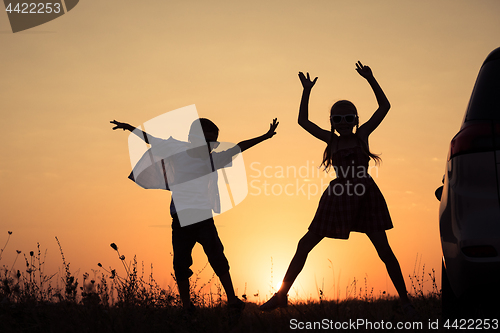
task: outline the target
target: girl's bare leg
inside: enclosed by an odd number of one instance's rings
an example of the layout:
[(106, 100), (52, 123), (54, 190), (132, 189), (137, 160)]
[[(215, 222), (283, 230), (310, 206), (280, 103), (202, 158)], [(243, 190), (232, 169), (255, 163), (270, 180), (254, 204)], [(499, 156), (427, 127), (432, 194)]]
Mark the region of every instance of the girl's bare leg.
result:
[(319, 243), (323, 237), (309, 231), (300, 239), (295, 255), (291, 261), (279, 291), (270, 299), (260, 307), (261, 310), (266, 311), (270, 311), (279, 307), (287, 307), (287, 294), (296, 278), (304, 266), (306, 260), (309, 252)]
[(324, 237), (308, 231), (300, 240), (295, 254), (284, 277), (283, 282), (278, 293), (281, 295), (287, 295), (288, 292), (296, 278), (303, 268), (305, 264), (307, 257), (309, 253)]
[(399, 295), (402, 305), (405, 305), (410, 303), (401, 269), (399, 263), (390, 246), (385, 231), (369, 233), (367, 235), (375, 247), (379, 256), (386, 266), (389, 275)]

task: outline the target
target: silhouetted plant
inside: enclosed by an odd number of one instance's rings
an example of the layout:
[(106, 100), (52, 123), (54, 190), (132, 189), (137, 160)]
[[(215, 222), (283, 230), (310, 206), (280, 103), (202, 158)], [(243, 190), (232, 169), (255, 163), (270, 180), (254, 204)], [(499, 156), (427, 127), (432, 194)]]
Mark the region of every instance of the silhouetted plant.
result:
[(64, 283), (65, 289), (64, 287), (65, 297), (64, 295), (65, 300), (75, 302), (76, 300), (78, 284), (78, 279), (74, 277), (71, 273), (69, 265), (69, 263), (66, 263), (65, 257), (60, 243), (57, 237), (55, 237), (59, 247), (61, 253), (63, 264), (65, 271), (65, 275), (62, 279)]
[[(421, 266), (421, 262), (422, 258), (417, 254), (417, 257), (415, 262), (413, 274), (409, 276), (411, 283), (411, 290), (410, 294), (414, 297), (419, 297), (421, 298), (430, 296), (433, 297), (440, 297), (441, 293), (440, 289), (437, 286), (435, 275), (435, 269), (431, 269), (432, 273), (425, 274), (425, 264)], [(425, 287), (425, 283), (430, 281), (432, 284), (432, 288), (430, 291), (426, 291)], [(427, 275), (430, 279), (425, 279)]]
[(12, 235), (12, 231), (8, 231), (8, 237), (5, 244), (4, 243), (4, 247), (1, 249), (0, 250), (0, 260), (2, 259), (2, 255), (4, 251), (7, 246), (8, 242), (9, 244), (10, 236)]
[(105, 290), (108, 295), (107, 300), (112, 298), (113, 293), (116, 293), (117, 301), (112, 303), (120, 307), (127, 306), (162, 307), (176, 305), (180, 301), (178, 295), (175, 294), (169, 286), (166, 290), (159, 286), (153, 277), (153, 267), (151, 264), (151, 272), (147, 282), (144, 276), (144, 264), (142, 264), (141, 274), (138, 273), (138, 263), (135, 255), (132, 262), (129, 266), (125, 262), (125, 256), (119, 253), (117, 244), (113, 243), (110, 245), (113, 250), (117, 251), (118, 257), (125, 269), (126, 277), (122, 277), (113, 269), (107, 270), (102, 267), (102, 263), (97, 265), (110, 274), (111, 284), (110, 290), (105, 283), (101, 282), (101, 293)]

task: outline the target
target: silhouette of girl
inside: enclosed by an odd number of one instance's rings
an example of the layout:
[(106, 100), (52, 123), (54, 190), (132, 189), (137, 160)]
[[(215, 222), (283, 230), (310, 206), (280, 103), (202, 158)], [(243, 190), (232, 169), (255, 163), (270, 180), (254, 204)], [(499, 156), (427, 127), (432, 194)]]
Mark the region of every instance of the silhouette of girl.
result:
[(337, 175), (324, 192), (320, 200), (318, 208), (308, 231), (300, 240), (295, 254), (284, 277), (282, 285), (277, 293), (259, 308), (266, 311), (287, 306), (287, 293), (303, 267), (309, 252), (325, 237), (347, 239), (351, 231), (366, 233), (376, 249), (379, 256), (385, 264), (389, 275), (398, 293), (403, 307), (406, 312), (414, 310), (408, 298), (405, 284), (399, 264), (388, 242), (385, 230), (393, 227), (390, 215), (384, 198), (374, 181), (368, 174), (368, 164), (371, 157), (377, 163), (381, 159), (369, 151), (368, 137), (380, 124), (390, 109), (390, 104), (383, 91), (374, 77), (370, 68), (357, 61), (356, 70), (371, 86), (378, 102), (378, 108), (367, 122), (359, 126), (358, 112), (353, 103), (345, 100), (338, 101), (332, 106), (330, 115), (331, 131), (324, 130), (309, 120), (308, 113), (308, 104), (311, 90), (318, 78), (312, 80), (300, 71), (299, 75), (303, 88), (298, 121), (299, 125), (316, 138), (327, 143), (322, 163), (326, 171), (333, 167)]

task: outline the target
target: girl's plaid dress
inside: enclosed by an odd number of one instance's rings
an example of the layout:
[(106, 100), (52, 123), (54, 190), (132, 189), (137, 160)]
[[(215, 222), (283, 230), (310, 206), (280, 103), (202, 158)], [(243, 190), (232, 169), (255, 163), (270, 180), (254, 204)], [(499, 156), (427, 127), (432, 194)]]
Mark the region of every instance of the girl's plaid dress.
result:
[(325, 237), (344, 239), (348, 239), (351, 231), (367, 233), (386, 230), (393, 227), (392, 222), (385, 199), (374, 181), (368, 173), (368, 167), (369, 157), (360, 146), (338, 150), (333, 157), (334, 166), (337, 176), (329, 185), (322, 195), (314, 218), (309, 227), (310, 231)]

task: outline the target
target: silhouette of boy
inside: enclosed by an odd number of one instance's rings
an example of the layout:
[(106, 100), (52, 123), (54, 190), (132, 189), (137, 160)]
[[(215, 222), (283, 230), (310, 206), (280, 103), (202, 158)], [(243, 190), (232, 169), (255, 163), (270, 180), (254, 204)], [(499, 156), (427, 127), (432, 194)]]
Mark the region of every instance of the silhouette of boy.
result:
[[(194, 121), (191, 127), (187, 142), (179, 141), (172, 138), (164, 139), (156, 138), (126, 123), (121, 123), (114, 120), (110, 122), (116, 125), (113, 130), (119, 129), (128, 130), (144, 140), (147, 144), (151, 144), (151, 148), (140, 160), (129, 177), (141, 186), (147, 188), (160, 188), (172, 190), (172, 198), (170, 210), (172, 218), (172, 241), (174, 257), (173, 261), (174, 271), (184, 309), (193, 311), (194, 307), (190, 299), (189, 284), (189, 278), (193, 273), (190, 267), (192, 263), (192, 249), (197, 242), (201, 244), (211, 266), (221, 281), (227, 296), (229, 307), (238, 310), (242, 310), (245, 304), (235, 294), (229, 270), (229, 266), (222, 243), (215, 228), (212, 212), (220, 212), (220, 202), (217, 187), (217, 174), (216, 170), (229, 165), (233, 157), (251, 147), (267, 139), (272, 138), (279, 123), (275, 118), (270, 125), (270, 129), (264, 135), (240, 142), (235, 146), (221, 152), (212, 152), (218, 144), (217, 140), (219, 132), (218, 127), (211, 121), (205, 118), (201, 118)], [(203, 137), (195, 130), (201, 126)], [(157, 178), (163, 178), (160, 182)], [(145, 164), (148, 168), (140, 165)]]

